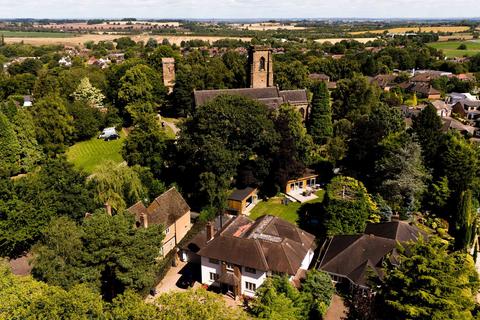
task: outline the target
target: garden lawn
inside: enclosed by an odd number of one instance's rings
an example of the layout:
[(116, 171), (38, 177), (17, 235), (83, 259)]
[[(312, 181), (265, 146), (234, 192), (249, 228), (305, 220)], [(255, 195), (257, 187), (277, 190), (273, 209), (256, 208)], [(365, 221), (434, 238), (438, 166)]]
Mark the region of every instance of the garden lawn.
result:
[[(296, 224), (299, 216), (299, 211), (303, 204), (296, 202), (291, 202), (287, 205), (283, 205), (282, 202), (283, 197), (274, 197), (266, 201), (259, 202), (251, 211), (249, 217), (254, 220), (264, 215), (268, 214), (280, 217), (281, 218), (292, 223)], [(324, 190), (320, 190), (316, 192), (318, 198), (314, 200), (304, 203), (315, 203), (322, 202), (324, 197)]]
[[(446, 56), (450, 58), (455, 57), (472, 56), (480, 53), (480, 40), (473, 40), (471, 41), (455, 41), (437, 42), (426, 44), (429, 46), (443, 51)], [(465, 50), (458, 50), (458, 48), (461, 44), (465, 44), (468, 48)]]
[(70, 162), (74, 164), (75, 167), (84, 171), (89, 174), (93, 173), (95, 167), (109, 160), (119, 163), (124, 162), (121, 153), (122, 146), (126, 135), (123, 129), (120, 133), (120, 140), (105, 141), (102, 139), (98, 139), (95, 137), (90, 140), (77, 143), (69, 148), (67, 152), (67, 157)]

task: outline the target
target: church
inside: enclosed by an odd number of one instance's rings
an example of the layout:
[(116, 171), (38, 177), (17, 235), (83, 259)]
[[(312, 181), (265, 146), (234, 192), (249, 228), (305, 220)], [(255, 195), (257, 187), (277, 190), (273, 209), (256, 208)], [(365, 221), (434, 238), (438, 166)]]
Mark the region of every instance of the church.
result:
[(273, 84), (273, 66), (272, 51), (270, 48), (262, 46), (251, 46), (249, 52), (249, 63), (250, 69), (249, 78), (250, 88), (209, 90), (194, 90), (194, 98), (195, 106), (198, 107), (222, 94), (235, 95), (239, 95), (253, 99), (265, 104), (268, 107), (274, 109), (283, 104), (289, 104), (299, 111), (305, 121), (307, 117), (308, 111), (308, 99), (306, 89), (292, 90), (281, 90)]

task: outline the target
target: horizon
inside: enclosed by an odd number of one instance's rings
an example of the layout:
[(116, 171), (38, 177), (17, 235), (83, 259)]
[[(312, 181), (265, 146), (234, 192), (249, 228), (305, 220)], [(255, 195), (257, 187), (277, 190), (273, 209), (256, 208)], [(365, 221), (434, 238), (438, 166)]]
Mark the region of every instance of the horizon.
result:
[[(292, 1), (284, 0), (229, 0), (219, 3), (213, 0), (204, 0), (200, 5), (191, 0), (165, 0), (161, 1), (149, 0), (139, 0), (135, 1), (123, 0), (84, 0), (80, 1), (70, 0), (45, 0), (40, 3), (35, 0), (25, 0), (20, 2), (11, 0), (0, 0), (0, 19), (48, 19), (52, 20), (67, 19), (120, 19), (126, 17), (155, 20), (165, 19), (178, 20), (243, 20), (247, 19), (262, 20), (280, 19), (297, 20), (357, 20), (447, 20), (480, 19), (480, 9), (475, 0), (456, 0), (454, 4), (447, 0), (425, 0), (421, 1), (411, 0), (339, 0), (335, 2), (319, 3), (315, 0)], [(452, 15), (452, 12), (458, 12), (464, 15)], [(470, 14), (464, 17), (465, 12)]]

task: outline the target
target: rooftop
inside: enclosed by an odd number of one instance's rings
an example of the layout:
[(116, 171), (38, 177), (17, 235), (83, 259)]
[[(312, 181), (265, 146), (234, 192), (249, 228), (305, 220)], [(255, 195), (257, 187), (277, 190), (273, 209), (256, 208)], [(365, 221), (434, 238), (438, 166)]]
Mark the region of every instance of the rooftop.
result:
[(291, 275), (295, 275), (300, 267), (303, 260), (309, 250), (315, 248), (315, 237), (293, 225), (277, 217), (266, 215), (254, 221), (244, 216), (239, 216), (231, 220), (220, 230), (216, 234), (198, 253), (199, 255), (228, 262), (234, 264), (266, 271), (271, 271), (285, 273)]

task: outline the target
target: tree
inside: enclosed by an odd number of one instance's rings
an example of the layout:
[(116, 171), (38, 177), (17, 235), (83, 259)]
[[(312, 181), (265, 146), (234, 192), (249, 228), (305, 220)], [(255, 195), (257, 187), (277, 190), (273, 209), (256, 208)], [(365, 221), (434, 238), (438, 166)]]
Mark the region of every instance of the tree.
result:
[(49, 97), (40, 99), (32, 106), (31, 110), (37, 130), (37, 137), (45, 152), (50, 155), (63, 152), (71, 137), (73, 132), (73, 119), (68, 113), (63, 101), (57, 97)]
[(89, 139), (96, 135), (103, 123), (102, 119), (102, 115), (99, 110), (88, 105), (81, 101), (77, 101), (68, 106), (68, 111), (74, 120), (73, 123), (74, 130), (72, 136), (72, 140), (76, 141), (80, 141)]
[(344, 234), (356, 234), (364, 231), (368, 220), (379, 220), (377, 213), (377, 208), (371, 197), (362, 183), (354, 178), (341, 176), (337, 176), (327, 185), (324, 203), (323, 202), (324, 220), (323, 224), (326, 230), (326, 234), (329, 236)]
[(113, 208), (116, 212), (121, 212), (129, 206), (142, 199), (144, 199), (147, 193), (137, 173), (131, 168), (126, 165), (122, 164), (119, 165), (110, 161), (108, 161), (97, 167), (95, 173), (90, 181), (90, 183), (95, 193), (95, 200), (99, 205), (103, 205), (107, 204)]
[(398, 253), (396, 259), (398, 266), (388, 265), (385, 271), (385, 276), (379, 292), (380, 300), (385, 310), (381, 313), (385, 319), (474, 319), (472, 312), (475, 306), (475, 296), (479, 287), (478, 278), (472, 258), (468, 254), (461, 252), (448, 252), (448, 245), (435, 237), (428, 241), (422, 240), (397, 249)]
[(457, 249), (462, 250), (468, 250), (471, 243), (475, 234), (476, 222), (476, 213), (473, 207), (472, 198), (472, 194), (471, 190), (465, 190), (460, 196), (460, 201), (458, 202), (455, 225), (455, 245)]
[(356, 75), (353, 78), (341, 80), (337, 83), (337, 89), (332, 93), (333, 103), (332, 107), (334, 118), (338, 120), (344, 118), (346, 118), (353, 121), (359, 118), (360, 116), (368, 114), (373, 108), (379, 105), (380, 99), (380, 89), (370, 84), (365, 77)]
[(401, 114), (398, 110), (382, 105), (375, 108), (369, 115), (363, 116), (356, 121), (353, 128), (349, 145), (347, 160), (347, 164), (349, 165), (350, 173), (361, 179), (370, 187), (374, 186), (372, 179), (375, 175), (373, 163), (380, 157), (380, 148), (379, 144), (387, 135), (397, 132), (401, 132), (405, 130), (405, 123)]
[[(249, 305), (252, 312), (257, 318), (264, 319), (281, 319), (294, 320), (301, 319), (302, 309), (296, 306), (294, 301), (284, 292), (279, 292), (275, 283), (276, 279), (274, 278), (267, 278), (262, 285), (256, 292), (256, 297)], [(297, 290), (293, 288), (289, 288), (292, 290)]]
[(418, 209), (420, 205), (421, 198), (426, 188), (425, 182), (428, 176), (424, 167), (419, 144), (415, 142), (411, 136), (405, 132), (389, 134), (380, 144), (380, 150), (381, 157), (376, 161), (375, 166), (378, 184), (378, 191), (394, 211), (409, 214)]
[(305, 298), (310, 304), (310, 319), (318, 319), (324, 316), (330, 305), (335, 289), (332, 283), (331, 277), (327, 273), (313, 269), (306, 272), (306, 277), (301, 286), (301, 291)]
[(79, 101), (83, 103), (92, 108), (103, 108), (103, 102), (105, 97), (100, 90), (91, 85), (90, 81), (88, 77), (84, 77), (80, 82), (76, 90), (72, 95), (75, 101)]
[(1, 303), (0, 314), (0, 319), (56, 319), (54, 320), (66, 319), (87, 320), (92, 318), (99, 319), (103, 317), (103, 312), (104, 304), (98, 295), (85, 285), (74, 286), (71, 290), (67, 291), (55, 286), (50, 286), (42, 282), (33, 280), (30, 276), (20, 277), (14, 275), (10, 272), (8, 264), (0, 262), (0, 299)]
[(418, 116), (414, 117), (412, 127), (420, 143), (422, 150), (422, 154), (428, 166), (431, 166), (435, 160), (438, 148), (443, 134), (441, 130), (443, 126), (441, 119), (437, 114), (436, 110), (430, 103), (420, 113)]
[(143, 103), (148, 102), (155, 103), (159, 106), (163, 104), (167, 92), (162, 80), (154, 70), (146, 65), (139, 64), (128, 69), (120, 80), (120, 85), (118, 93), (118, 97), (121, 103), (125, 106), (132, 103)]
[(311, 104), (311, 109), (308, 121), (308, 125), (309, 133), (312, 137), (314, 142), (318, 144), (324, 144), (327, 140), (327, 138), (332, 137), (333, 133), (332, 116), (330, 105), (330, 96), (325, 82), (320, 82), (314, 85), (312, 89), (313, 96)]
[(275, 61), (274, 68), (275, 68), (274, 72), (275, 82), (281, 90), (302, 89), (308, 87), (308, 71), (307, 67), (303, 65), (300, 61), (296, 60), (285, 63), (279, 61)]
[[(156, 225), (135, 229), (134, 224), (134, 218), (130, 213), (111, 216), (98, 212), (84, 220), (82, 226), (78, 227), (73, 223), (65, 219), (52, 222), (49, 227), (49, 231), (35, 249), (35, 258), (33, 262), (35, 277), (52, 284), (59, 285), (69, 288), (76, 284), (83, 283), (88, 283), (101, 292), (105, 299), (110, 301), (127, 289), (144, 292), (153, 285), (155, 261), (158, 256), (163, 236), (162, 226)], [(72, 236), (71, 243), (65, 243), (66, 236)], [(58, 273), (54, 271), (58, 269)]]
[(19, 171), (20, 153), (21, 148), (14, 130), (10, 122), (6, 116), (0, 111), (0, 176), (6, 176), (8, 177), (15, 174)]
[(85, 184), (85, 175), (74, 170), (72, 165), (61, 159), (50, 160), (37, 171), (32, 173), (13, 182), (8, 179), (4, 180), (0, 184), (2, 197), (0, 199), (0, 256), (6, 256), (15, 257), (29, 250), (32, 245), (41, 237), (52, 218), (59, 216), (67, 216), (78, 220), (93, 209), (92, 195), (89, 189)]
[(268, 161), (276, 147), (278, 136), (275, 130), (273, 121), (269, 117), (269, 113), (266, 107), (262, 104), (244, 97), (224, 95), (220, 96), (196, 109), (193, 117), (188, 119), (183, 126), (177, 144), (178, 149), (176, 165), (182, 174), (181, 187), (187, 193), (191, 190), (202, 190), (202, 193), (195, 192), (201, 206), (210, 204), (222, 208), (225, 203), (217, 203), (212, 195), (221, 195), (226, 192), (241, 170), (246, 177), (245, 169), (252, 174), (250, 181), (261, 182), (266, 178), (270, 170)]
[(153, 320), (162, 319), (159, 308), (153, 304), (144, 302), (140, 296), (129, 290), (118, 296), (110, 303), (103, 301), (100, 295), (86, 285), (77, 285), (68, 290), (42, 282), (34, 280), (31, 276), (14, 276), (6, 262), (0, 260), (0, 299), (1, 303), (0, 314), (0, 319), (51, 319), (55, 320), (66, 319), (82, 320), (99, 319), (107, 319), (128, 320), (132, 319), (147, 320)]
[(275, 194), (285, 185), (287, 181), (304, 173), (306, 166), (312, 162), (313, 154), (313, 142), (311, 138), (304, 127), (300, 113), (291, 106), (286, 105), (281, 107), (272, 115), (276, 130), (280, 136), (278, 147), (273, 155), (272, 168), (270, 171), (270, 176), (269, 181), (276, 183), (275, 189), (271, 190)]
[(158, 117), (152, 112), (139, 112), (134, 117), (134, 128), (130, 133), (124, 143), (122, 150), (122, 156), (130, 166), (137, 165), (148, 167), (155, 176), (159, 176), (164, 166), (164, 154), (166, 150), (166, 136), (159, 123)]
[(37, 133), (35, 127), (34, 120), (31, 113), (28, 110), (15, 108), (16, 112), (13, 117), (12, 122), (20, 148), (20, 167), (22, 172), (31, 172), (40, 162), (44, 155), (43, 156), (42, 150), (37, 140)]
[(222, 297), (214, 293), (209, 292), (204, 289), (189, 290), (182, 292), (171, 292), (161, 295), (154, 301), (159, 310), (156, 319), (169, 320), (183, 319), (187, 320), (206, 319), (231, 320), (249, 319), (241, 308), (232, 307), (228, 307)]

